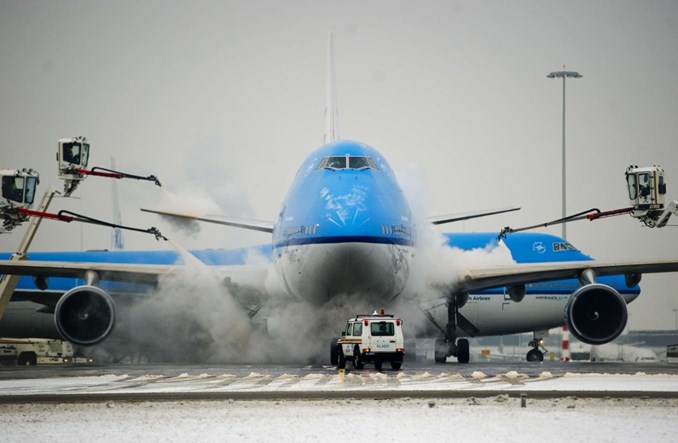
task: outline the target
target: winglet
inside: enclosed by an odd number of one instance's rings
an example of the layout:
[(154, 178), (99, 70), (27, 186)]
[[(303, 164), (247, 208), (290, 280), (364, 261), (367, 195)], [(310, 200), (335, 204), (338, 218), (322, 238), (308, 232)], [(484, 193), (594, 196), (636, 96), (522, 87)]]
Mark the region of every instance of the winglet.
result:
[(325, 117), (325, 132), (323, 142), (326, 144), (334, 141), (339, 140), (338, 127), (338, 109), (335, 95), (334, 72), (333, 41), (333, 37), (332, 32), (329, 32), (328, 37), (327, 71), (327, 81)]

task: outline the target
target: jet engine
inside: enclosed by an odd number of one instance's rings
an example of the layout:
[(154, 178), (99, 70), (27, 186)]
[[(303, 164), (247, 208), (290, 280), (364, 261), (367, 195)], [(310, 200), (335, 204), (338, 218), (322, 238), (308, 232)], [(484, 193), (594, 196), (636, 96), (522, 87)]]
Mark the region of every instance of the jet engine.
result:
[(55, 313), (55, 324), (60, 335), (66, 340), (79, 345), (87, 346), (97, 344), (106, 338), (111, 332), (115, 325), (116, 312), (114, 303), (110, 295), (98, 287), (89, 285), (84, 285), (73, 288), (62, 296), (56, 304)]
[(511, 300), (517, 303), (521, 302), (524, 298), (526, 294), (526, 289), (525, 285), (514, 285), (508, 287), (507, 290)]
[(613, 340), (621, 334), (626, 325), (628, 317), (626, 302), (615, 289), (606, 285), (593, 283), (582, 286), (573, 293), (568, 302), (565, 309), (565, 321), (572, 334), (579, 340), (587, 344), (596, 345), (604, 344)]

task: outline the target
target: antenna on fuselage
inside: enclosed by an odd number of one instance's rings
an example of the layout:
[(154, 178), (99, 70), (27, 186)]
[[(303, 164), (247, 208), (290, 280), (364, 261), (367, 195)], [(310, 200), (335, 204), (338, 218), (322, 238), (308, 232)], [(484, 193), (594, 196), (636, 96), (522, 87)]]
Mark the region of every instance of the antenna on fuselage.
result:
[(335, 93), (334, 72), (333, 41), (333, 35), (331, 30), (328, 35), (327, 71), (326, 99), (325, 118), (325, 131), (323, 140), (324, 144), (339, 140), (338, 125), (338, 110)]

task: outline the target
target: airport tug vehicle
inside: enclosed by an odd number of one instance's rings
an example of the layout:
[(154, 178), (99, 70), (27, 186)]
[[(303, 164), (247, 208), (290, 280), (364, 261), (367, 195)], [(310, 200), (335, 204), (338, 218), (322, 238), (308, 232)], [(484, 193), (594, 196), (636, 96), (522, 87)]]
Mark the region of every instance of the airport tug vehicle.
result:
[(332, 362), (342, 369), (346, 368), (346, 361), (351, 361), (355, 369), (363, 369), (366, 363), (374, 363), (376, 369), (380, 371), (384, 362), (390, 362), (392, 370), (400, 370), (404, 354), (404, 341), (402, 329), (403, 321), (392, 314), (385, 314), (382, 309), (380, 313), (375, 312), (370, 315), (357, 315), (347, 321), (345, 330), (341, 333), (341, 337), (336, 340), (336, 347), (331, 348)]

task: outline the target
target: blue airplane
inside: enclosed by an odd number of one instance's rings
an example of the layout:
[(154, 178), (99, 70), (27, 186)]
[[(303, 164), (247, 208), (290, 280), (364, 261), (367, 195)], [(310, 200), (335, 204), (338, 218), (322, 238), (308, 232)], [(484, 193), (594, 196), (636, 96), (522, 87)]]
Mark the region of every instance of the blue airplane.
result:
[[(627, 305), (641, 293), (638, 285), (642, 272), (678, 272), (678, 260), (665, 260), (601, 263), (591, 259), (561, 237), (539, 233), (513, 233), (500, 240), (496, 233), (449, 233), (442, 236), (444, 251), (504, 251), (511, 259), (501, 264), (450, 266), (445, 275), (434, 282), (414, 282), (413, 275), (426, 251), (419, 235), (428, 223), (436, 225), (510, 211), (516, 208), (416, 219), (391, 167), (379, 151), (361, 142), (339, 139), (330, 37), (325, 143), (302, 162), (274, 223), (147, 210), (161, 215), (271, 233), (271, 243), (244, 249), (191, 251), (193, 257), (217, 271), (235, 287), (253, 289), (263, 297), (242, 303), (254, 320), (267, 303), (301, 303), (321, 308), (338, 300), (356, 310), (398, 305), (412, 316), (423, 316), (430, 327), (417, 332), (435, 337), (435, 361), (445, 362), (451, 355), (463, 364), (469, 361), (469, 337), (533, 332), (535, 337), (526, 358), (534, 362), (544, 359), (540, 340), (550, 329), (567, 325), (576, 338), (591, 345), (612, 342), (623, 330), (627, 320)], [(9, 261), (6, 254), (0, 261), (0, 274), (25, 275), (19, 282), (12, 301), (31, 301), (44, 307), (40, 315), (54, 318), (54, 328), (61, 337), (79, 345), (94, 345), (106, 339), (116, 326), (116, 313), (123, 297), (148, 294), (163, 276), (185, 274), (187, 258), (176, 250), (160, 251), (121, 251), (30, 253), (27, 261)], [(17, 321), (0, 320), (0, 335), (19, 335), (23, 328)], [(253, 250), (266, 262), (251, 264), (248, 258)], [(333, 362), (336, 350), (331, 346)]]

